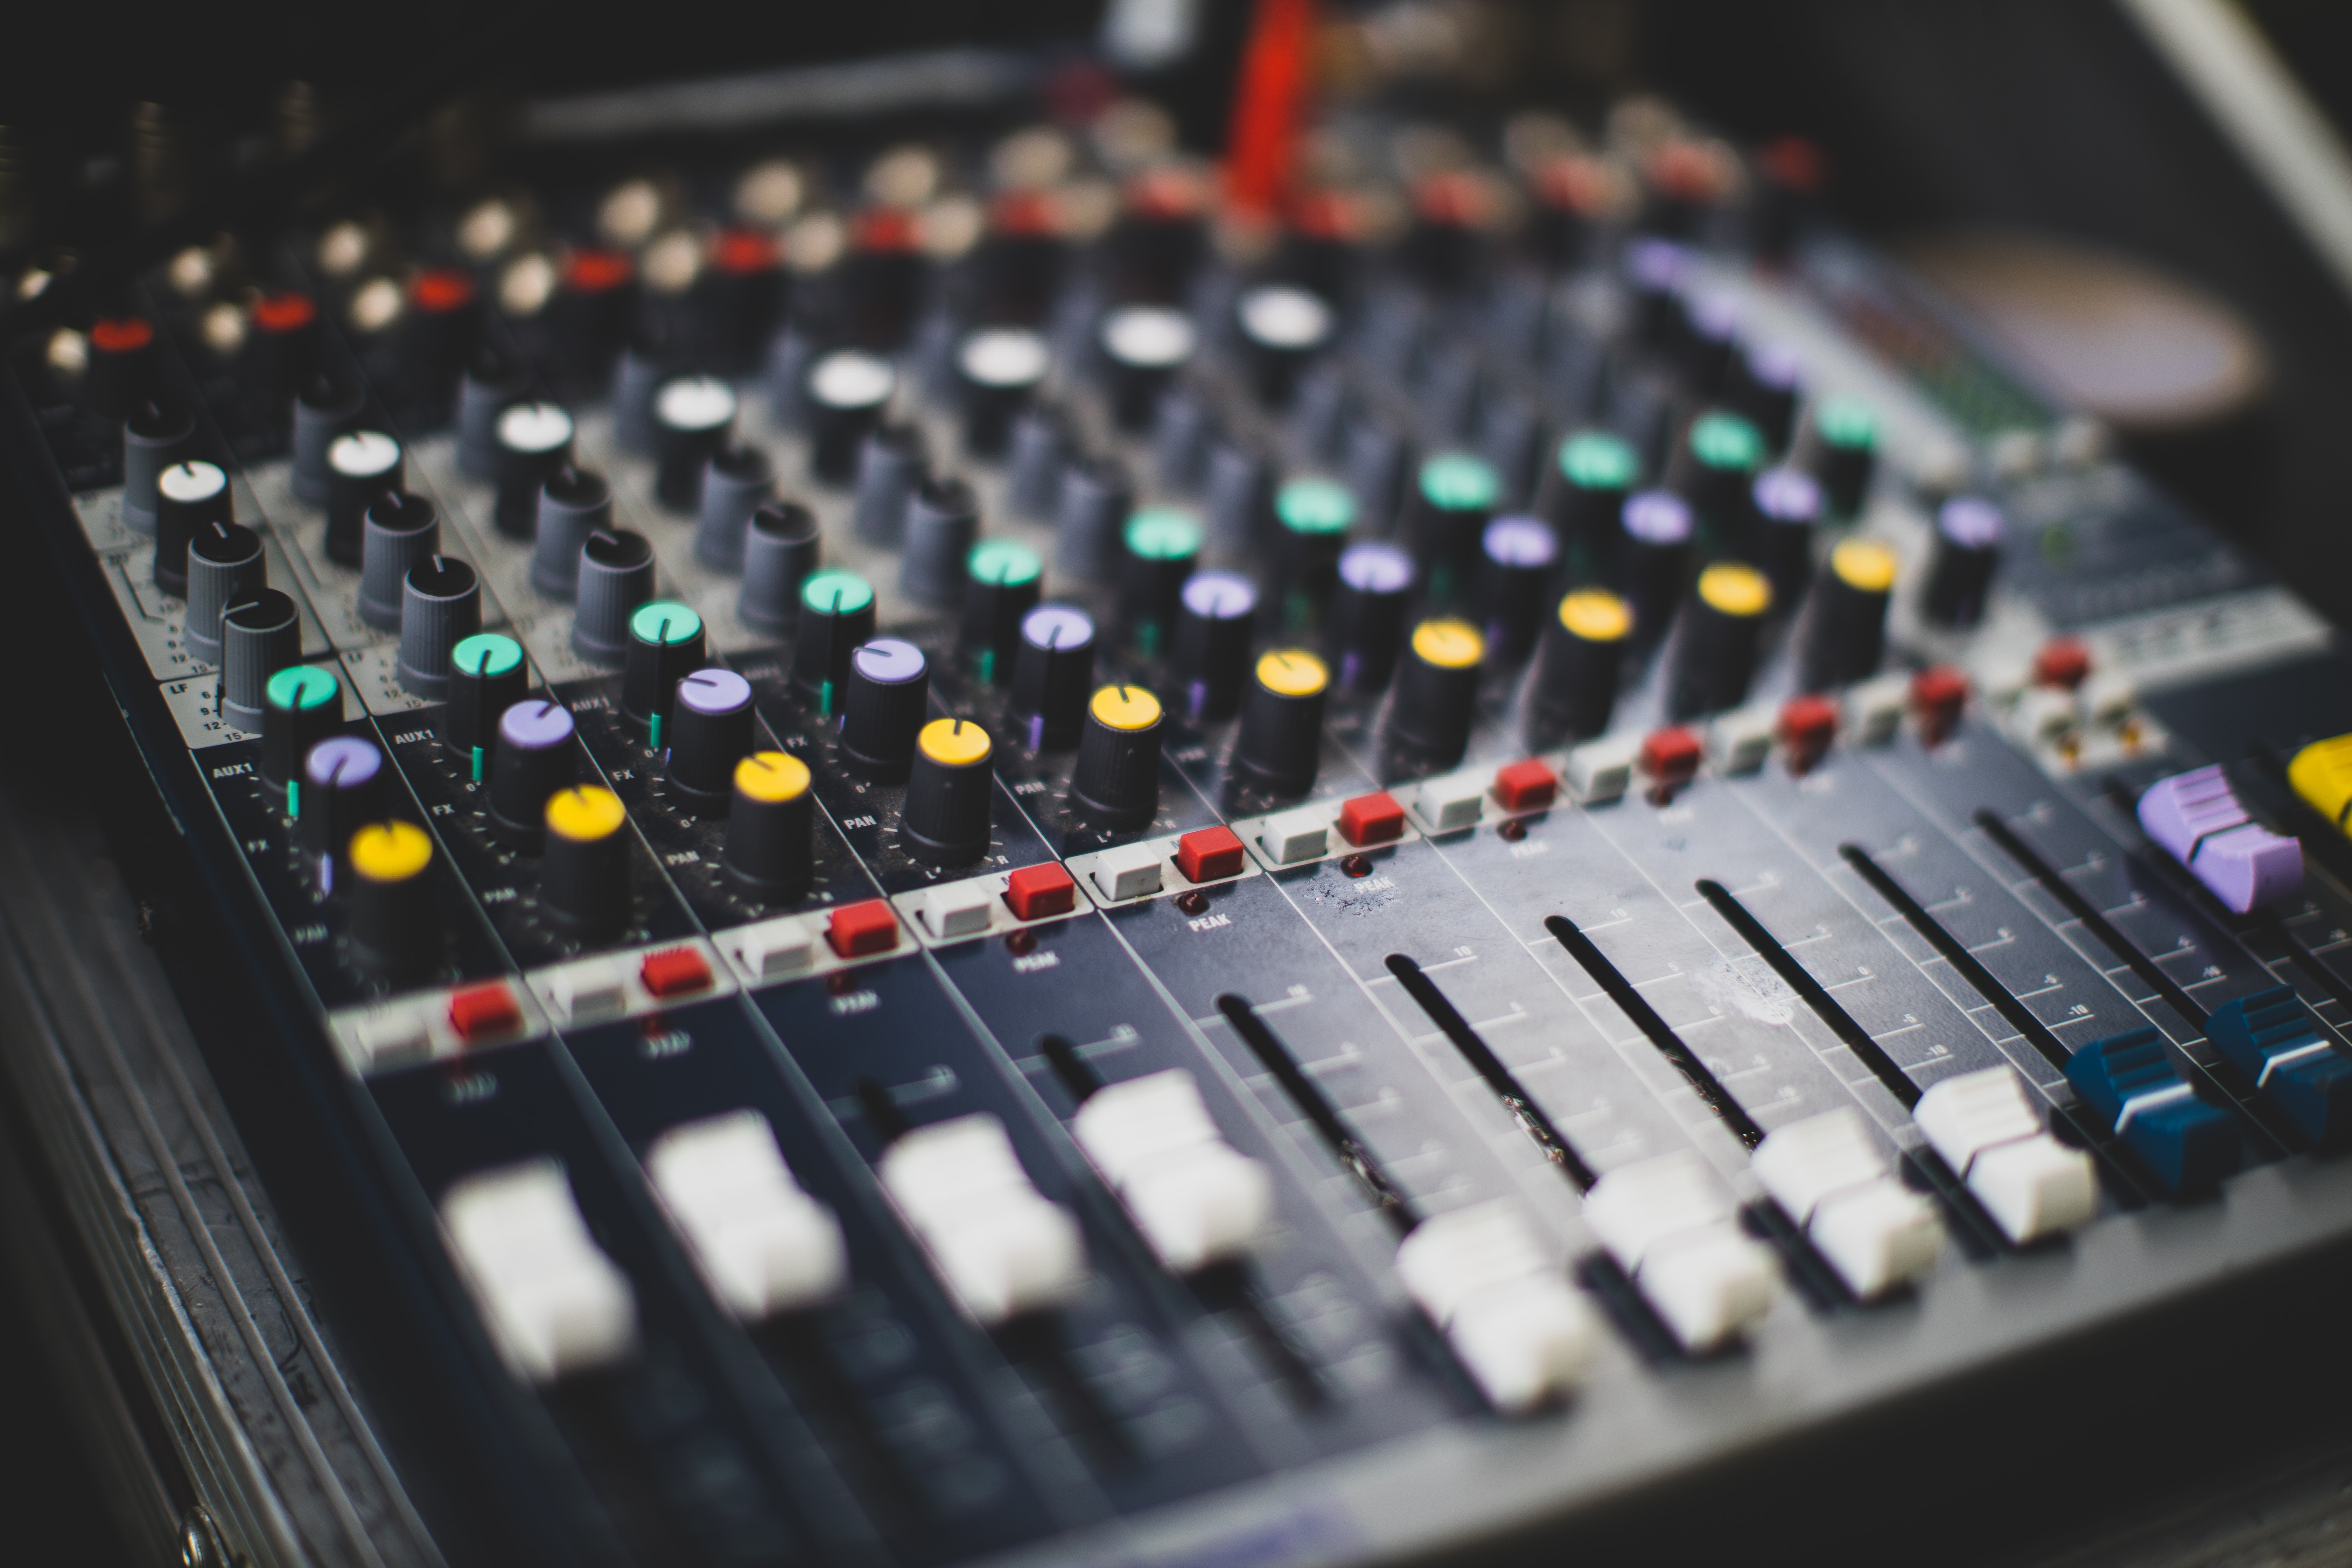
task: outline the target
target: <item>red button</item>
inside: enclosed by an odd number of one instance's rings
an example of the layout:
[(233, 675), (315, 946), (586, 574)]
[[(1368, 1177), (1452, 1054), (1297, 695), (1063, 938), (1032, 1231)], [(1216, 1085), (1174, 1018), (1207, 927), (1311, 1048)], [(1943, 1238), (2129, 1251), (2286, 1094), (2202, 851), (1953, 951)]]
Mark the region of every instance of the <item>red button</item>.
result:
[(492, 983), (471, 987), (453, 994), (449, 1002), (449, 1023), (461, 1039), (468, 1043), (510, 1032), (521, 1025), (521, 1012), (509, 988), (502, 983)]
[(151, 323), (138, 316), (115, 319), (102, 319), (94, 323), (89, 333), (90, 343), (103, 353), (131, 353), (145, 348), (153, 341), (154, 331)]
[(452, 268), (435, 268), (416, 275), (410, 287), (410, 300), (418, 310), (440, 315), (472, 304), (476, 294), (474, 280), (464, 272)]
[(633, 275), (633, 263), (625, 253), (598, 249), (583, 249), (571, 253), (564, 265), (564, 282), (567, 287), (583, 293), (604, 293), (626, 284)]
[(1051, 862), (1016, 869), (1009, 875), (1005, 900), (1016, 918), (1026, 921), (1069, 912), (1076, 904), (1076, 882), (1060, 864)]
[(1703, 752), (1699, 738), (1688, 729), (1676, 727), (1654, 731), (1644, 739), (1638, 757), (1642, 770), (1663, 784), (1677, 784), (1686, 782), (1696, 773)]
[(713, 263), (720, 271), (740, 276), (763, 272), (774, 267), (778, 260), (778, 247), (772, 237), (755, 230), (734, 228), (724, 232), (713, 247)]
[(1782, 706), (1779, 721), (1779, 732), (1792, 771), (1802, 773), (1821, 760), (1833, 742), (1840, 715), (1835, 702), (1822, 696), (1810, 695), (1794, 698)]
[(1496, 774), (1492, 793), (1504, 810), (1515, 812), (1535, 809), (1551, 805), (1557, 795), (1559, 782), (1551, 770), (1539, 761), (1528, 759), (1502, 767)]
[(828, 939), (837, 953), (845, 958), (887, 951), (898, 945), (898, 924), (891, 905), (886, 900), (874, 900), (834, 910), (829, 919)]
[(296, 292), (283, 292), (264, 297), (254, 303), (251, 312), (255, 326), (270, 332), (289, 332), (310, 326), (316, 318), (316, 306), (308, 295)]
[(646, 989), (659, 998), (708, 988), (713, 979), (708, 962), (700, 952), (688, 946), (647, 954), (641, 966), (640, 977)]
[(1958, 670), (1948, 666), (1935, 666), (1915, 674), (1910, 686), (1910, 700), (1926, 742), (1932, 745), (1941, 741), (1957, 723), (1969, 694), (1969, 681)]
[(2048, 639), (2037, 652), (2032, 665), (2032, 676), (2036, 684), (2070, 689), (2079, 687), (2091, 671), (2092, 662), (2090, 651), (2081, 640), (2068, 636)]
[(1227, 827), (1220, 826), (1187, 833), (1180, 837), (1175, 859), (1179, 869), (1190, 881), (1209, 882), (1237, 876), (1244, 866), (1244, 849), (1241, 839)]
[(1337, 826), (1342, 837), (1358, 847), (1401, 839), (1405, 827), (1405, 816), (1402, 806), (1392, 796), (1383, 792), (1355, 797), (1343, 803)]

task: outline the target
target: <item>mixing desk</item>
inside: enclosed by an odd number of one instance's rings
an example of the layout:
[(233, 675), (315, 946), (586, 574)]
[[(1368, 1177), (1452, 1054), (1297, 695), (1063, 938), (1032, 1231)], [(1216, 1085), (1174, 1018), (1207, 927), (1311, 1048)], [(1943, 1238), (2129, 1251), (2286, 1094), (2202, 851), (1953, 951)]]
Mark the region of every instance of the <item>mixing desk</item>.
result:
[[(522, 158), (463, 201), (333, 198), (276, 230), (189, 254), (15, 357), (7, 439), (83, 643), (53, 652), (100, 670), (236, 956), (221, 977), (262, 1022), (205, 1050), (287, 1085), (370, 1197), (347, 1221), (397, 1272), (417, 1378), (466, 1413), (427, 1457), (467, 1479), (428, 1488), (382, 1464), (384, 1516), (360, 1521), (208, 1491), (211, 1529), (250, 1561), (1281, 1564), (1404, 1559), (1540, 1538), (1790, 1444), (1879, 1430), (1955, 1386), (2351, 1242), (2352, 997), (2352, 718), (2331, 628), (2270, 573), (2168, 501), (1927, 292), (1813, 215), (1797, 149), (1736, 147), (1654, 99), (1480, 129), (1370, 107), (1330, 117), (1278, 204), (1243, 201), (1148, 102), (1120, 98), (1045, 124), (982, 115), (923, 134)], [(471, 1497), (449, 1526), (402, 1491)]]

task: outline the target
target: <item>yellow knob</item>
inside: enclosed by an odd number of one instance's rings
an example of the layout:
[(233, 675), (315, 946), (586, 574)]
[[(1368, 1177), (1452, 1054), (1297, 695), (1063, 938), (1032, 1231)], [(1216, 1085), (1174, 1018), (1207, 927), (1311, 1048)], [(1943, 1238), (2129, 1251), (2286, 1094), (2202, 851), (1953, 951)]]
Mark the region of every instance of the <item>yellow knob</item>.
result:
[(593, 842), (607, 837), (621, 829), (626, 816), (621, 802), (613, 792), (601, 786), (584, 785), (563, 790), (550, 798), (544, 817), (549, 832), (576, 842)]
[(918, 742), (920, 752), (933, 763), (950, 767), (971, 767), (987, 760), (992, 749), (988, 732), (975, 721), (944, 717), (927, 723), (919, 733)]
[(782, 751), (761, 751), (742, 758), (736, 765), (734, 782), (736, 789), (748, 799), (770, 805), (795, 799), (808, 790), (811, 780), (810, 769), (799, 759)]
[(1156, 697), (1139, 686), (1104, 686), (1096, 692), (1090, 702), (1090, 710), (1096, 720), (1109, 728), (1125, 731), (1145, 730), (1159, 722), (1163, 711)]
[(1882, 594), (1891, 591), (1896, 575), (1896, 560), (1893, 551), (1884, 543), (1874, 540), (1850, 539), (1837, 543), (1831, 555), (1831, 571), (1849, 586), (1864, 593)]
[(1739, 616), (1760, 616), (1768, 611), (1772, 601), (1769, 580), (1753, 567), (1731, 563), (1719, 563), (1706, 569), (1700, 575), (1697, 591), (1702, 601), (1723, 615)]
[(1589, 589), (1569, 593), (1559, 602), (1559, 617), (1562, 628), (1582, 640), (1591, 642), (1615, 642), (1629, 636), (1633, 621), (1630, 605), (1622, 596), (1605, 590)]
[(2314, 742), (2299, 751), (2288, 765), (2288, 782), (2307, 805), (2342, 829), (2352, 812), (2352, 733)]
[(1482, 662), (1485, 651), (1484, 635), (1469, 622), (1456, 618), (1438, 618), (1423, 621), (1414, 630), (1412, 639), (1412, 651), (1425, 663), (1441, 668), (1458, 669), (1472, 668)]
[(430, 837), (417, 826), (400, 820), (364, 826), (353, 835), (349, 848), (352, 866), (357, 874), (375, 883), (403, 882), (422, 873), (430, 864), (433, 851)]
[(1255, 668), (1258, 683), (1277, 695), (1291, 697), (1310, 697), (1324, 690), (1328, 683), (1328, 671), (1321, 659), (1300, 648), (1271, 650), (1261, 657)]

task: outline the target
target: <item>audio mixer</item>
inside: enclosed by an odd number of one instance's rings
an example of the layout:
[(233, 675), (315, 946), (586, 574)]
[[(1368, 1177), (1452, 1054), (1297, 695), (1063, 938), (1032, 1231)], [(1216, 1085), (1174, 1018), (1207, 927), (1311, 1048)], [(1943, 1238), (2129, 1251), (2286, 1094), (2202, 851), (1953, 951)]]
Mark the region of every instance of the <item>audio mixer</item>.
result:
[[(2331, 627), (2271, 573), (2169, 501), (1935, 298), (1818, 216), (1801, 147), (1738, 148), (1654, 99), (1482, 126), (1356, 108), (1320, 125), (1272, 201), (1183, 152), (1164, 112), (1124, 98), (1039, 122), (983, 115), (920, 134), (523, 159), (462, 202), (332, 196), (276, 230), (187, 254), (14, 359), (9, 432), (72, 612), (238, 958), (226, 977), (270, 1022), (205, 1051), (290, 1083), (374, 1196), (348, 1220), (410, 1283), (397, 1316), (464, 1419), (427, 1456), (491, 1498), (475, 1536), (392, 1507), (352, 1562), (1294, 1563), (1408, 1559), (1537, 1541), (1780, 1446), (1873, 1430), (1990, 1367), (2023, 1366), (2352, 1240), (2351, 936), (2352, 707)], [(210, 1495), (213, 1525), (252, 1561), (345, 1560), (344, 1523)]]

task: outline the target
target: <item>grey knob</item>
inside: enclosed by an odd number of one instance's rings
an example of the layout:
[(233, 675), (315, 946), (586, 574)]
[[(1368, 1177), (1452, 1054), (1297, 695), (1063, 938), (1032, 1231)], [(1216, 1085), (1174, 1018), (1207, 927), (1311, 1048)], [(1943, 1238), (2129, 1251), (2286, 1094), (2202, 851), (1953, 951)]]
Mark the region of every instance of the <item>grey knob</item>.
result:
[(772, 462), (763, 448), (749, 445), (730, 447), (711, 456), (703, 477), (695, 551), (698, 560), (713, 570), (733, 573), (742, 568), (746, 532), (752, 514), (761, 505), (775, 499), (775, 480)]
[(152, 577), (157, 587), (166, 594), (184, 598), (187, 589), (188, 545), (196, 530), (213, 521), (233, 522), (233, 506), (226, 472), (215, 464), (185, 460), (165, 468), (159, 477), (156, 540)]
[(520, 367), (487, 355), (466, 372), (459, 383), (457, 415), (457, 453), (458, 470), (471, 479), (488, 480), (498, 477), (499, 422), (503, 412), (524, 395), (529, 380)]
[(808, 382), (811, 370), (822, 353), (819, 343), (804, 325), (793, 324), (772, 340), (767, 360), (767, 378), (772, 422), (785, 429), (803, 429), (808, 422)]
[(660, 386), (675, 371), (654, 349), (634, 342), (621, 355), (616, 367), (611, 400), (615, 444), (626, 452), (650, 457), (655, 446), (654, 403)]
[(903, 540), (908, 499), (928, 473), (928, 453), (919, 429), (909, 424), (887, 424), (868, 432), (860, 451), (853, 527), (861, 540), (886, 548), (896, 548)]
[(355, 568), (362, 564), (363, 521), (366, 510), (384, 493), (404, 489), (404, 461), (401, 443), (383, 432), (362, 429), (339, 437), (330, 445), (325, 548), (330, 560)]
[(267, 563), (260, 537), (254, 530), (221, 520), (201, 525), (190, 537), (186, 550), (187, 575), (185, 638), (190, 654), (207, 664), (217, 664), (221, 658), (221, 620), (228, 605), (267, 584)]
[(773, 502), (756, 508), (744, 532), (743, 583), (737, 613), (746, 626), (776, 637), (787, 635), (797, 622), (802, 584), (817, 567), (821, 528), (813, 511), (794, 502)]
[(1161, 487), (1188, 495), (1202, 484), (1208, 454), (1219, 423), (1214, 404), (1204, 389), (1188, 381), (1179, 380), (1159, 399), (1152, 426), (1153, 458)]
[(630, 613), (655, 595), (655, 563), (651, 545), (642, 536), (625, 530), (611, 529), (592, 532), (582, 547), (578, 571), (577, 605), (572, 639), (574, 650), (590, 662), (615, 668), (626, 659)]
[(218, 700), (219, 717), (238, 729), (258, 733), (262, 729), (268, 678), (278, 670), (301, 662), (301, 632), (296, 604), (286, 593), (263, 587), (247, 593), (227, 606), (221, 618), (222, 671)]
[(609, 485), (599, 474), (566, 466), (546, 479), (538, 498), (531, 578), (534, 588), (551, 597), (569, 601), (576, 596), (582, 549), (593, 532), (612, 527), (612, 495)]
[(494, 433), (493, 472), (498, 486), (493, 521), (500, 533), (518, 540), (533, 538), (541, 488), (551, 477), (572, 462), (575, 427), (572, 416), (557, 404), (540, 402), (514, 404), (499, 414)]
[(404, 688), (417, 696), (439, 701), (448, 693), (452, 651), (459, 641), (479, 631), (481, 621), (479, 581), (472, 566), (454, 557), (430, 553), (414, 566), (404, 576), (403, 607), (400, 621), (399, 678)]
[(966, 563), (979, 531), (979, 500), (971, 487), (960, 479), (950, 478), (921, 483), (909, 499), (906, 510), (905, 549), (899, 586), (909, 598), (926, 606), (949, 607), (961, 602), (966, 579)]
[(436, 508), (422, 496), (393, 490), (378, 498), (365, 513), (359, 608), (362, 618), (369, 625), (391, 631), (404, 626), (403, 584), (412, 567), (440, 550), (440, 526)]
[(1233, 556), (1248, 554), (1269, 530), (1272, 519), (1275, 464), (1265, 447), (1254, 438), (1234, 432), (1214, 442), (1210, 456), (1204, 497), (1209, 541), (1213, 551)]
[(312, 507), (323, 507), (327, 502), (330, 469), (327, 454), (334, 440), (355, 427), (363, 408), (364, 397), (357, 389), (345, 389), (321, 380), (304, 389), (295, 400), (293, 424), (292, 488), (297, 499)]
[(121, 512), (125, 524), (140, 534), (152, 536), (156, 530), (157, 486), (161, 472), (181, 459), (194, 444), (194, 422), (192, 415), (168, 410), (152, 403), (133, 412), (126, 422), (123, 439), (123, 484)]
[(1114, 573), (1118, 561), (1121, 530), (1133, 504), (1133, 487), (1125, 466), (1108, 455), (1089, 455), (1074, 460), (1063, 471), (1056, 513), (1056, 559), (1062, 570), (1084, 582), (1104, 582)]
[(1008, 499), (1011, 510), (1018, 517), (1044, 520), (1055, 516), (1064, 469), (1069, 459), (1073, 445), (1066, 416), (1057, 405), (1034, 402), (1016, 420), (1012, 433)]

